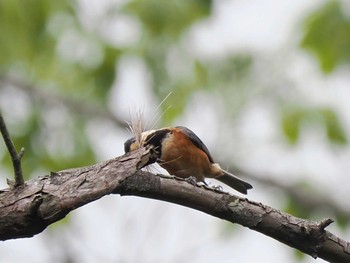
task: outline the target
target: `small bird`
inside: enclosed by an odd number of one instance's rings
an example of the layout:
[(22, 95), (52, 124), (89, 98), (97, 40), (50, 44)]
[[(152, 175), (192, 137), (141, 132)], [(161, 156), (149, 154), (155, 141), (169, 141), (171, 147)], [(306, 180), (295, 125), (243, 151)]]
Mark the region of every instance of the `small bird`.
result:
[(247, 190), (252, 188), (252, 185), (240, 179), (234, 175), (222, 169), (219, 164), (215, 163), (208, 149), (197, 135), (188, 128), (181, 126), (177, 126), (142, 132), (139, 142), (135, 137), (127, 140), (124, 144), (124, 149), (125, 153), (139, 149), (148, 145), (152, 145), (159, 155), (157, 162), (163, 168), (168, 171), (169, 174), (182, 178), (195, 177), (197, 181), (205, 182), (204, 178), (213, 178), (222, 182), (241, 193), (247, 194)]

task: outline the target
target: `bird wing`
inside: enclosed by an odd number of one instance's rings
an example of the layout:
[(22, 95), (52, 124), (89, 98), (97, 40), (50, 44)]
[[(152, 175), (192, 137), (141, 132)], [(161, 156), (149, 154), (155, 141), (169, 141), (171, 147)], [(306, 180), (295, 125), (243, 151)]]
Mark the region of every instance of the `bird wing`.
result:
[(189, 129), (183, 126), (176, 126), (175, 128), (179, 129), (186, 134), (193, 144), (197, 147), (204, 152), (205, 152), (208, 157), (210, 162), (213, 163), (214, 163), (214, 161), (208, 149), (198, 136), (192, 131)]

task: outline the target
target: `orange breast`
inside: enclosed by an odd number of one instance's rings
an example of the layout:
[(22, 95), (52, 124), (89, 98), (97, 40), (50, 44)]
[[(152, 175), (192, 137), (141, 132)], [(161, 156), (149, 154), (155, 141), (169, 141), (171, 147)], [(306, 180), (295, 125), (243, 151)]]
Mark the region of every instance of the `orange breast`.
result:
[(163, 140), (162, 146), (162, 150), (161, 159), (160, 165), (169, 172), (169, 174), (177, 176), (182, 178), (186, 178), (191, 176), (195, 177), (198, 181), (203, 181), (205, 176), (210, 178), (210, 168), (211, 164), (207, 155), (207, 154), (194, 145), (191, 140), (186, 137), (182, 132), (175, 130)]

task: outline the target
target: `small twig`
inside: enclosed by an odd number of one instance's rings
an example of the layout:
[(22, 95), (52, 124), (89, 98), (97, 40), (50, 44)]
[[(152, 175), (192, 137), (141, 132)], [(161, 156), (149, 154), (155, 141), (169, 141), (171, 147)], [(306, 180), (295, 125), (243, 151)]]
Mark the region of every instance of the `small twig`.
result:
[(330, 218), (328, 218), (321, 220), (318, 224), (319, 228), (322, 230), (323, 230), (327, 227), (332, 223), (334, 222), (334, 220)]
[(6, 126), (4, 119), (3, 119), (1, 111), (0, 112), (0, 130), (2, 134), (4, 140), (10, 154), (14, 169), (14, 172), (15, 182), (14, 186), (18, 186), (24, 184), (24, 182), (21, 165), (21, 160), (22, 156), (23, 158), (24, 150), (23, 146), (21, 150), (18, 155), (11, 139)]

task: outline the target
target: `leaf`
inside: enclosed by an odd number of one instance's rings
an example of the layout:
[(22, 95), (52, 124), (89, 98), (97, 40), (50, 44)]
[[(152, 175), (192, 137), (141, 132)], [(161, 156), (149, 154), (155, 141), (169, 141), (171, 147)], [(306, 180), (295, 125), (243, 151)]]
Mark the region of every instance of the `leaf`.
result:
[(321, 109), (320, 112), (324, 118), (325, 126), (328, 138), (332, 143), (343, 145), (347, 143), (347, 139), (344, 131), (338, 118), (334, 112), (330, 109)]
[(335, 70), (338, 65), (350, 63), (350, 21), (345, 13), (341, 9), (340, 1), (328, 1), (324, 6), (312, 13), (304, 23), (305, 30), (305, 34), (301, 42), (301, 47), (305, 49), (316, 56), (317, 60), (319, 61), (321, 70), (325, 73), (330, 73)]
[(298, 141), (300, 134), (300, 128), (301, 122), (305, 114), (304, 110), (298, 109), (289, 109), (288, 111), (284, 112), (281, 123), (282, 129), (283, 132), (287, 139), (290, 144), (294, 145)]
[(228, 84), (227, 87), (232, 86), (232, 83), (238, 82), (242, 80), (246, 79), (251, 72), (251, 67), (253, 62), (253, 58), (248, 54), (242, 53), (240, 54), (236, 54), (229, 57), (224, 60), (215, 61), (208, 66), (211, 78), (213, 79), (214, 83), (219, 82), (224, 82)]
[(189, 25), (200, 19), (209, 16), (212, 0), (188, 0), (186, 1), (170, 0), (165, 1), (151, 0), (146, 1), (142, 0), (134, 0), (129, 2), (125, 8), (126, 11), (134, 15), (140, 20), (144, 27), (145, 31), (154, 37), (164, 36), (177, 39), (185, 29), (188, 29)]
[(102, 63), (99, 67), (92, 71), (88, 73), (95, 79), (95, 93), (97, 98), (102, 98), (104, 102), (107, 97), (112, 86), (113, 82), (115, 78), (115, 66), (121, 54), (121, 50), (108, 46), (104, 46), (104, 59)]
[[(70, 1), (56, 1), (34, 0), (22, 1), (18, 0), (0, 1), (0, 47), (1, 73), (10, 71), (14, 74), (22, 73), (24, 80), (33, 85), (57, 90), (62, 93), (69, 94), (70, 97), (89, 100), (91, 99), (104, 104), (115, 77), (115, 64), (120, 54), (119, 50), (99, 40), (98, 36), (94, 35), (79, 24), (74, 4)], [(84, 66), (84, 58), (74, 57), (70, 60), (64, 57), (58, 50), (60, 45), (62, 50), (69, 49), (74, 49), (73, 53), (78, 53), (79, 46), (70, 46), (68, 42), (64, 45), (60, 42), (65, 32), (74, 32), (76, 36), (78, 45), (87, 45), (81, 50), (89, 50), (85, 47), (94, 47), (104, 55), (101, 62), (97, 59), (96, 65)], [(89, 52), (85, 57), (99, 56), (98, 54)], [(63, 20), (56, 20), (60, 16)]]
[(347, 142), (347, 137), (337, 116), (332, 109), (326, 108), (313, 108), (305, 109), (293, 107), (294, 108), (290, 108), (283, 113), (281, 124), (283, 132), (287, 139), (290, 144), (294, 145), (298, 140), (300, 135), (301, 129), (302, 124), (315, 124), (324, 126), (327, 136), (327, 137), (331, 143), (335, 143), (341, 145), (345, 145)]

